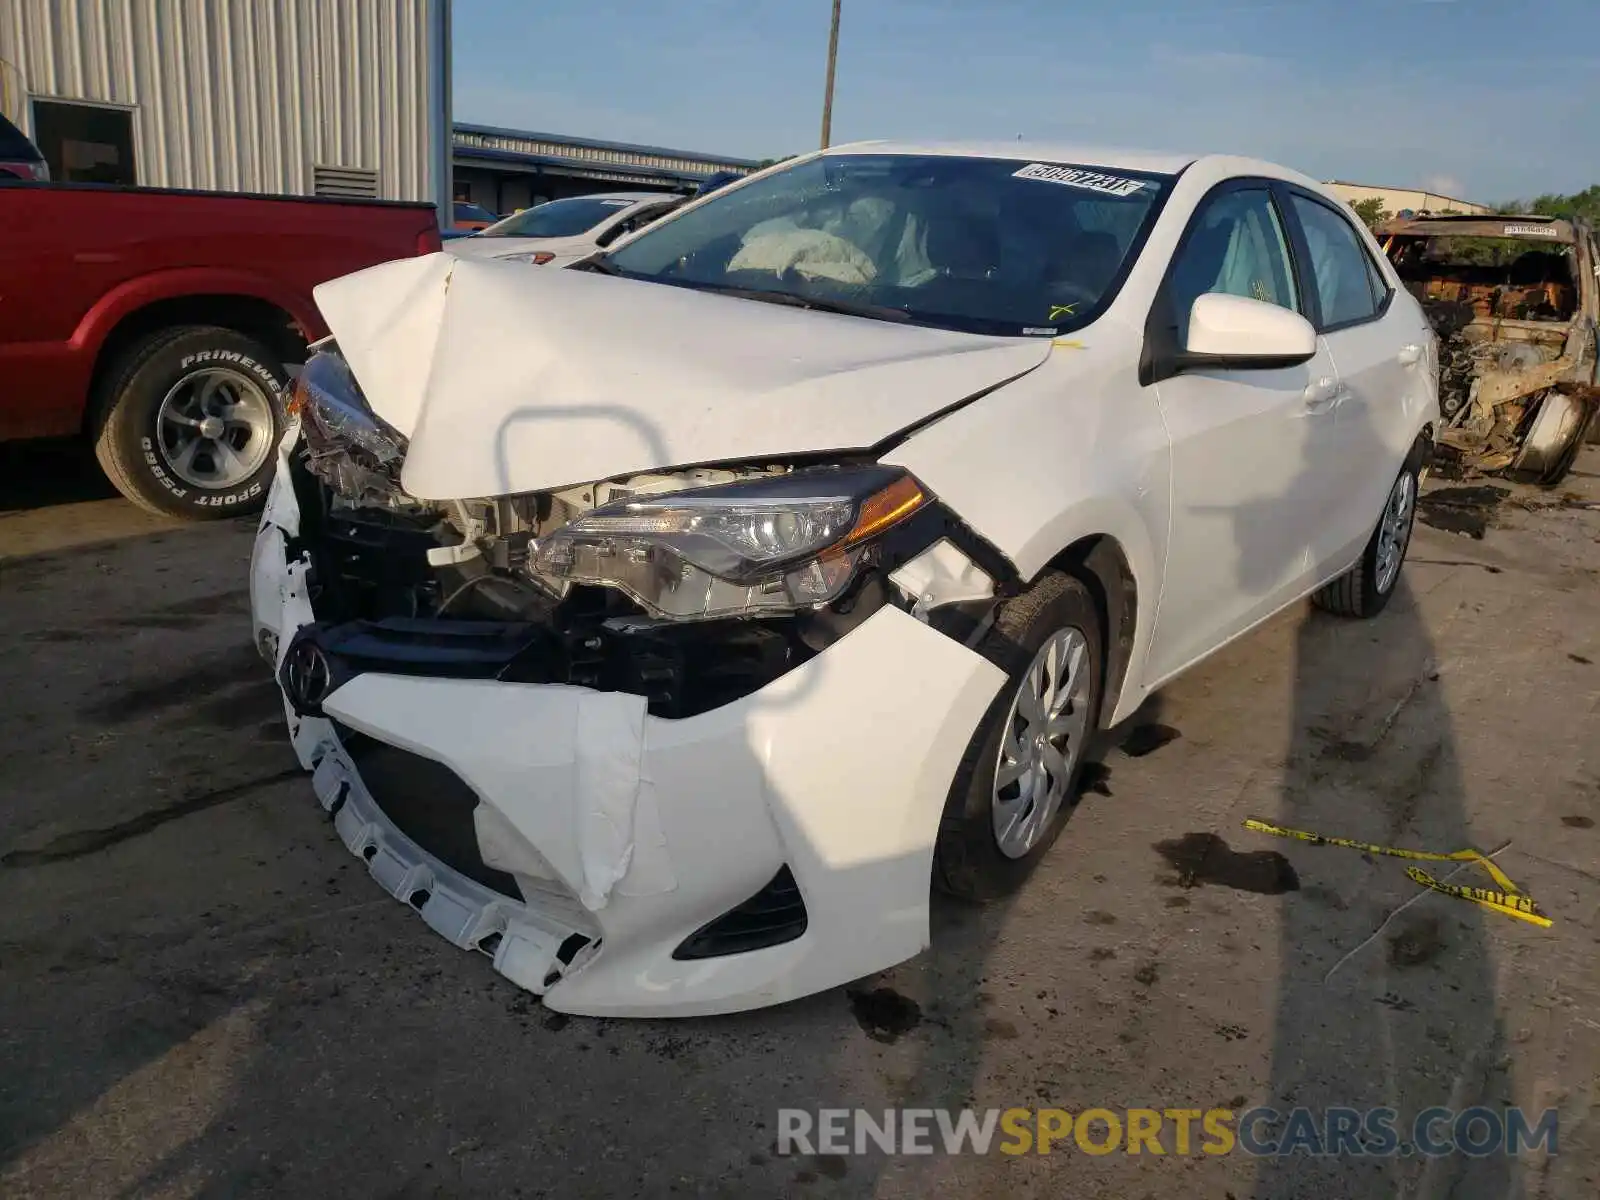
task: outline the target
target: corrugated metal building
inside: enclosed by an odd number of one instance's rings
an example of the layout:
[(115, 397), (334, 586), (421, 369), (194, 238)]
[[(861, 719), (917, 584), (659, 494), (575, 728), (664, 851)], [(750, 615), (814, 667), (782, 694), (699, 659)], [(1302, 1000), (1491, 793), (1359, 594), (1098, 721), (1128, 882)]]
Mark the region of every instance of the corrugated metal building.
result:
[(387, 199), (423, 199), (448, 204), (450, 197), (450, 0), (0, 0), (0, 108), (40, 146), (56, 179), (285, 194), (371, 195)]

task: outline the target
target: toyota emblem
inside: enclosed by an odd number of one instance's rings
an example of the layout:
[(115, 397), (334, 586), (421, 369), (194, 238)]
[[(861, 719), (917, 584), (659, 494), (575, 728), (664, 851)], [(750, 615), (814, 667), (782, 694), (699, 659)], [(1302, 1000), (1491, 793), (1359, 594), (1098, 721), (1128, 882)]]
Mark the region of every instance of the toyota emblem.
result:
[(332, 670), (327, 656), (315, 641), (303, 639), (289, 649), (283, 668), (283, 685), (290, 702), (301, 715), (320, 715), (321, 703), (331, 690)]

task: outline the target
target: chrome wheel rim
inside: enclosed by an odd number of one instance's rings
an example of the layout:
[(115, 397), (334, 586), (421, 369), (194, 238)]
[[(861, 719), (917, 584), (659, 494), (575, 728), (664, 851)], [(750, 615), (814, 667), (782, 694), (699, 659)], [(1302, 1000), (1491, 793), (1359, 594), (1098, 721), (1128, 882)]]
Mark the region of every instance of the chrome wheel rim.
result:
[(1416, 477), (1408, 470), (1400, 475), (1390, 493), (1379, 528), (1376, 561), (1376, 587), (1379, 593), (1387, 593), (1395, 583), (1407, 548), (1415, 509), (1416, 489)]
[(1087, 638), (1081, 630), (1069, 626), (1053, 634), (1037, 652), (1018, 687), (1006, 717), (994, 774), (992, 816), (995, 839), (1002, 854), (1019, 859), (1039, 843), (1067, 798), (1069, 786), (1087, 738), (1091, 679)]
[(209, 368), (186, 375), (167, 392), (156, 414), (157, 442), (167, 467), (182, 481), (199, 488), (216, 490), (237, 486), (252, 477), (266, 461), (271, 450), (273, 423), (272, 403), (260, 385), (250, 377), (228, 368)]

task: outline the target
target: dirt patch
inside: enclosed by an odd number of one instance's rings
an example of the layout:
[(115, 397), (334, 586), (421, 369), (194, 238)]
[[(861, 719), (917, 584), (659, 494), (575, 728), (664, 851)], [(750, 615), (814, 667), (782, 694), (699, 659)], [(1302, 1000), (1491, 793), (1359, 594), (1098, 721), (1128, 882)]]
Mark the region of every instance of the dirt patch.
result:
[(1419, 917), (1388, 937), (1388, 961), (1391, 966), (1403, 969), (1424, 965), (1436, 959), (1446, 948), (1441, 922), (1437, 917)]
[(1478, 485), (1444, 488), (1421, 494), (1417, 503), (1419, 519), (1425, 524), (1443, 531), (1467, 536), (1480, 541), (1493, 523), (1497, 508), (1510, 494), (1510, 489), (1491, 485)]
[(116, 724), (129, 722), (146, 715), (201, 702), (220, 689), (261, 678), (266, 668), (255, 648), (247, 643), (198, 663), (186, 671), (152, 672), (151, 678), (96, 700), (85, 712), (90, 719)]
[(303, 774), (298, 768), (276, 772), (259, 779), (215, 790), (149, 811), (127, 821), (103, 828), (76, 831), (58, 836), (40, 848), (13, 850), (0, 857), (0, 866), (15, 868), (36, 866), (83, 857), (142, 835), (174, 820), (248, 796), (261, 789)]
[(1260, 894), (1273, 895), (1299, 890), (1300, 883), (1292, 864), (1280, 853), (1273, 851), (1240, 852), (1232, 850), (1223, 838), (1211, 833), (1189, 833), (1180, 838), (1156, 843), (1153, 848), (1177, 871), (1176, 886), (1188, 888), (1209, 884)]
[(1081, 794), (1086, 795), (1091, 793), (1107, 797), (1113, 794), (1109, 786), (1110, 770), (1103, 763), (1089, 762), (1084, 765), (1080, 778), (1081, 782)]
[(890, 988), (882, 987), (867, 991), (852, 991), (847, 993), (853, 1015), (869, 1038), (884, 1043), (892, 1043), (919, 1025), (922, 1019), (920, 1007), (916, 1002)]
[(1130, 757), (1143, 757), (1168, 744), (1182, 736), (1179, 730), (1171, 726), (1160, 724), (1147, 724), (1134, 727), (1120, 745), (1122, 752)]

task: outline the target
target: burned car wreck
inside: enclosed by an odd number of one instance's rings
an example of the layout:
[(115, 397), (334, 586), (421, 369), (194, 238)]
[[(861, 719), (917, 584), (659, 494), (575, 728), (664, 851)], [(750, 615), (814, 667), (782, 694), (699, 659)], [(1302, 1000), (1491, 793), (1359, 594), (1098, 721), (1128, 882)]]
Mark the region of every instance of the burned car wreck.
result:
[(1564, 477), (1589, 430), (1600, 429), (1596, 332), (1600, 310), (1595, 239), (1587, 226), (1547, 216), (1428, 216), (1389, 222), (1376, 232), (1405, 286), (1421, 302), (1440, 340), (1440, 402), (1446, 420), (1437, 440), (1442, 463), (1452, 459), (1470, 474), (1503, 472), (1549, 486)]

